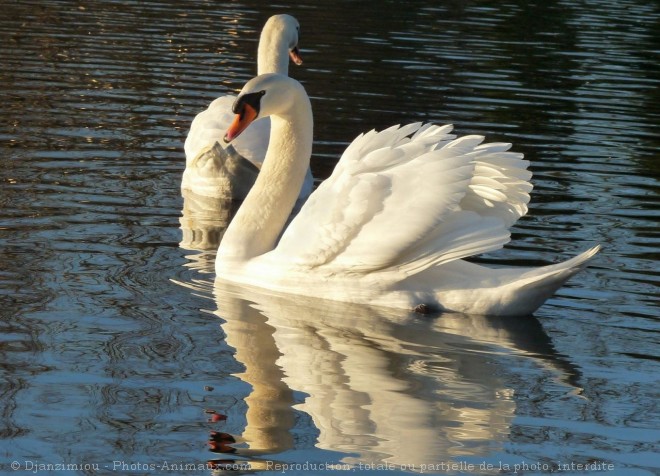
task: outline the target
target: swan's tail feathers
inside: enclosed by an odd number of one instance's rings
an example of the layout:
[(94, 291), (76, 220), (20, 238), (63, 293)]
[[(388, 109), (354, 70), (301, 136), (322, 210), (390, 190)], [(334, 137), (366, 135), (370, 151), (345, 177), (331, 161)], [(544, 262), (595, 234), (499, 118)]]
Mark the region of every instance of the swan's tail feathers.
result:
[(563, 263), (558, 264), (560, 265), (563, 264), (575, 269), (575, 273), (576, 272), (585, 267), (588, 263), (598, 252), (601, 248), (601, 245), (596, 245), (588, 250), (573, 258)]
[(522, 314), (531, 314), (549, 298), (570, 278), (584, 268), (600, 249), (600, 245), (597, 245), (573, 258), (557, 264), (537, 268), (523, 276), (519, 283), (516, 292), (521, 302), (525, 304), (519, 308), (517, 313)]

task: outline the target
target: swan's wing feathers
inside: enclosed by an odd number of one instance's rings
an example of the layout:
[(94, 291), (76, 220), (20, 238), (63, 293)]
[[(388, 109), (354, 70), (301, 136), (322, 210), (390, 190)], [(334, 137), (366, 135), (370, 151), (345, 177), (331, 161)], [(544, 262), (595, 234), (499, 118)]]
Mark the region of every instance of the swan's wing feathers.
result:
[(525, 213), (531, 187), (526, 163), (520, 154), (509, 152), (510, 144), (483, 144), (483, 136), (471, 135), (455, 139), (450, 135), (451, 127), (414, 124), (361, 135), (347, 148), (331, 177), (319, 187), (284, 233), (275, 251), (283, 259), (300, 266), (321, 267), (329, 272), (365, 272), (390, 269), (409, 274), (414, 274), (434, 265), (499, 248), (510, 239), (508, 227)]
[(499, 219), (507, 228), (512, 226), (520, 217), (526, 214), (532, 188), (530, 181), (532, 173), (527, 169), (529, 162), (523, 159), (524, 154), (509, 152), (510, 144), (500, 143), (482, 144), (475, 147), (475, 166), (474, 173), (466, 194), (460, 205), (463, 210), (473, 211), (484, 217), (491, 217)]
[(485, 138), (484, 136), (476, 135), (469, 135), (467, 136), (463, 136), (454, 140), (442, 147), (444, 149), (447, 151), (452, 151), (455, 155), (468, 153), (473, 152), (475, 148), (481, 144)]
[(363, 225), (353, 240), (334, 258), (332, 265), (342, 269), (350, 269), (356, 271), (376, 270), (398, 265), (403, 254), (426, 236), (458, 209), (458, 204), (464, 195), (473, 170), (469, 156), (451, 157), (442, 157), (442, 151), (431, 151), (402, 165), (390, 174), (381, 174), (388, 179), (389, 189), (378, 198), (378, 207), (374, 204), (368, 208), (372, 211), (377, 210)]
[[(450, 214), (460, 210), (459, 203), (464, 196), (474, 171), (473, 147), (484, 138), (475, 137), (450, 141), (450, 127), (425, 127), (415, 124), (401, 128), (391, 128), (379, 133), (370, 132), (357, 138), (345, 152), (331, 177), (316, 190), (285, 231), (275, 251), (283, 258), (303, 266), (327, 266), (331, 269), (362, 271), (379, 269), (396, 265), (397, 259), (417, 242), (429, 234)], [(439, 142), (443, 147), (435, 149)]]
[[(193, 120), (184, 147), (188, 167), (193, 163), (200, 154), (217, 143), (222, 147), (225, 148), (224, 136), (234, 117), (232, 106), (237, 96), (225, 95), (214, 100), (207, 109), (199, 113)], [(269, 142), (270, 118), (264, 118), (256, 121), (236, 139), (231, 142), (236, 151), (244, 158), (258, 166), (263, 162)]]
[(373, 216), (381, 212), (389, 187), (389, 179), (383, 175), (373, 174), (363, 174), (358, 177), (347, 175), (336, 182), (331, 184), (326, 181), (311, 195), (299, 213), (289, 225), (280, 240), (275, 252), (291, 263), (308, 267), (317, 267), (331, 262), (336, 256), (340, 255)]
[(382, 171), (389, 169), (418, 156), (425, 152), (446, 144), (455, 138), (451, 133), (453, 125), (439, 126), (431, 124), (413, 123), (402, 126), (395, 125), (379, 132), (374, 130), (361, 134), (348, 146), (334, 170), (333, 174), (325, 181), (334, 181), (336, 177), (348, 174), (356, 176), (362, 173), (368, 173)]
[(408, 275), (414, 274), (433, 266), (500, 248), (510, 240), (510, 234), (499, 219), (491, 217), (485, 217), (470, 211), (460, 211), (451, 214), (435, 229), (409, 249), (399, 260), (398, 269)]
[(207, 109), (196, 115), (191, 124), (191, 127), (185, 141), (184, 148), (188, 164), (194, 161), (201, 152), (209, 147), (212, 147), (216, 142), (223, 144), (222, 140), (227, 128), (231, 123), (233, 115), (231, 109), (235, 96), (227, 95), (216, 99), (211, 103)]

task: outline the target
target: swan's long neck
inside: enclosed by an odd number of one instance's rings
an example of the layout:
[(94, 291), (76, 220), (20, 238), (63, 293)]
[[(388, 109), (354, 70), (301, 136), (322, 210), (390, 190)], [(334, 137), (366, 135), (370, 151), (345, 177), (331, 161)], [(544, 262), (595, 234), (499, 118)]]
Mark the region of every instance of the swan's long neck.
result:
[(276, 34), (269, 28), (262, 31), (259, 42), (257, 58), (257, 74), (260, 75), (268, 73), (276, 73), (288, 76), (289, 56), (289, 47), (282, 35)]
[(291, 103), (287, 111), (271, 116), (271, 130), (268, 150), (256, 181), (225, 233), (218, 251), (217, 262), (233, 263), (245, 261), (273, 250), (298, 197), (308, 168), (312, 149), (313, 131), (313, 121), (311, 107), (308, 98), (301, 86), (302, 94)]

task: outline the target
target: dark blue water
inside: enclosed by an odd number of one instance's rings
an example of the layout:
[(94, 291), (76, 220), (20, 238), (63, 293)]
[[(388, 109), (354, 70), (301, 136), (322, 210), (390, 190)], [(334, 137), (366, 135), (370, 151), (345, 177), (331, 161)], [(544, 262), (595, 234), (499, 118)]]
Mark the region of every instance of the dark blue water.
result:
[[(0, 22), (0, 345), (0, 465), (2, 473), (64, 469), (57, 474), (207, 474), (206, 461), (214, 460), (239, 473), (286, 470), (286, 474), (331, 474), (345, 469), (383, 475), (413, 471), (434, 474), (658, 474), (660, 342), (658, 291), (660, 103), (660, 5), (635, 0), (572, 2), (305, 1), (265, 8), (262, 3), (73, 1), (3, 2)], [(293, 13), (301, 23), (304, 65), (291, 70), (312, 96), (316, 127), (312, 168), (317, 179), (328, 175), (345, 146), (362, 131), (420, 120), (454, 124), (457, 134), (485, 134), (490, 140), (511, 142), (530, 159), (534, 186), (529, 214), (514, 227), (511, 245), (479, 259), (500, 264), (546, 264), (600, 243), (604, 249), (594, 264), (528, 319), (497, 319), (452, 315), (429, 318), (328, 303), (291, 301), (230, 289), (212, 289), (214, 247), (232, 211), (225, 205), (182, 196), (179, 187), (184, 164), (182, 145), (192, 118), (216, 96), (239, 89), (254, 73), (257, 35), (268, 16), (281, 12)]]

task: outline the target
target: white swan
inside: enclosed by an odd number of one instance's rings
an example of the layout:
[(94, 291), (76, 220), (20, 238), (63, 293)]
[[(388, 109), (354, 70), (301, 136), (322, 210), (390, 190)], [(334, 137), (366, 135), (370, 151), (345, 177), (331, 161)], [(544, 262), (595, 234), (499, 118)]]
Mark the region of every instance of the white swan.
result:
[(482, 136), (467, 136), (455, 139), (449, 126), (411, 124), (361, 135), (348, 146), (330, 177), (311, 195), (297, 216), (284, 228), (307, 170), (312, 147), (313, 121), (310, 103), (304, 89), (296, 80), (272, 73), (249, 80), (233, 106), (237, 115), (224, 140), (233, 141), (248, 125), (253, 118), (270, 116), (272, 126), (269, 147), (258, 179), (229, 226), (219, 246), (216, 262), (217, 279), (279, 291), (342, 301), (425, 311), (434, 309), (486, 315), (524, 315), (532, 313), (599, 250), (597, 246), (566, 262), (537, 268), (490, 268), (468, 262), (461, 258), (501, 248), (510, 238), (509, 227), (527, 211), (531, 175), (521, 154), (508, 152), (510, 144), (482, 144)]
[[(233, 118), (231, 107), (237, 96), (225, 95), (214, 100), (207, 109), (198, 114), (194, 119), (184, 145), (186, 157), (186, 168), (183, 173), (181, 188), (203, 196), (243, 199), (253, 184), (266, 152), (271, 121), (267, 118), (257, 121), (250, 132), (230, 146), (226, 147), (222, 139)], [(270, 16), (263, 29), (260, 38), (258, 50), (258, 74), (271, 73), (288, 74), (288, 63), (290, 58), (297, 66), (303, 63), (298, 47), (299, 33), (300, 28), (297, 20), (288, 14)], [(313, 178), (309, 169), (301, 193), (301, 198), (307, 197), (311, 192), (313, 185)]]

